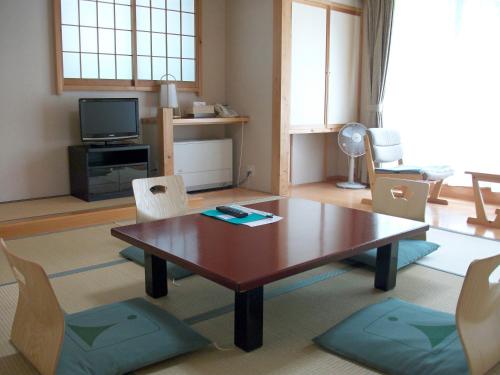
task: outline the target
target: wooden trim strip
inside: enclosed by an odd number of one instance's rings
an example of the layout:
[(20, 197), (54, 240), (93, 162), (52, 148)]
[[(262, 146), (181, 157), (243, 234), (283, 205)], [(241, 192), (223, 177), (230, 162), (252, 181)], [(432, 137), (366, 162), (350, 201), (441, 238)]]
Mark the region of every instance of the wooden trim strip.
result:
[(331, 133), (335, 133), (339, 132), (343, 125), (331, 125), (331, 127), (327, 128), (296, 128), (290, 129), (289, 133), (292, 135), (295, 134), (312, 134)]
[(47, 233), (57, 232), (65, 230), (104, 224), (119, 220), (127, 220), (134, 219), (136, 214), (135, 205), (124, 205), (111, 208), (106, 208), (51, 215), (0, 223), (0, 237), (6, 239), (10, 239)]
[(54, 46), (55, 60), (56, 88), (56, 92), (59, 96), (62, 94), (64, 86), (63, 72), (62, 51), (62, 43), (61, 20), (61, 5), (60, 0), (53, 0), (53, 6), (54, 28)]

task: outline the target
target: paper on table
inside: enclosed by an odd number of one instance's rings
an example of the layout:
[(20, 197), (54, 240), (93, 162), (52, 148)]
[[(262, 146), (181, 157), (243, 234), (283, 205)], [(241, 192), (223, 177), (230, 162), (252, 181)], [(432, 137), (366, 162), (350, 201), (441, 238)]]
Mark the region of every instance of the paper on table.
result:
[(246, 223), (242, 224), (251, 227), (255, 227), (263, 225), (269, 224), (280, 221), (283, 218), (279, 216), (273, 216), (272, 218), (268, 218), (256, 221)]
[(245, 223), (242, 224), (245, 225), (252, 227), (257, 227), (257, 226), (269, 224), (280, 221), (282, 217), (267, 212), (261, 211), (246, 207), (238, 205), (231, 205), (231, 207), (235, 208), (248, 213), (253, 213), (265, 216), (273, 215), (272, 216), (261, 220)]

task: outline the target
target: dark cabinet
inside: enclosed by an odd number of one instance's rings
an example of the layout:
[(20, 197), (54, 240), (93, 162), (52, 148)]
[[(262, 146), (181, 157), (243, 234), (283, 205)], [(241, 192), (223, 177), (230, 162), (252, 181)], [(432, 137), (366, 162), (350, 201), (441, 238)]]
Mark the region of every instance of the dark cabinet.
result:
[(71, 195), (87, 201), (91, 201), (121, 197), (133, 195), (132, 186), (132, 180), (149, 177), (150, 152), (149, 145), (123, 145), (121, 146), (105, 146), (101, 147), (83, 146), (69, 146), (69, 153)]

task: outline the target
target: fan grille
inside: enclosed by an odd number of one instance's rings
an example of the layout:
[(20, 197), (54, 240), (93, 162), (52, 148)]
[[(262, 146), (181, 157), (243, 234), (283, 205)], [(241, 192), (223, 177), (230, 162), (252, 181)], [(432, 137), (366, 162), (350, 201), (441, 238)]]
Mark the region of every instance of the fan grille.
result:
[(338, 140), (339, 145), (343, 152), (348, 155), (353, 157), (357, 157), (361, 156), (365, 154), (364, 137), (366, 134), (366, 128), (363, 124), (352, 122), (354, 123), (348, 123), (340, 130)]

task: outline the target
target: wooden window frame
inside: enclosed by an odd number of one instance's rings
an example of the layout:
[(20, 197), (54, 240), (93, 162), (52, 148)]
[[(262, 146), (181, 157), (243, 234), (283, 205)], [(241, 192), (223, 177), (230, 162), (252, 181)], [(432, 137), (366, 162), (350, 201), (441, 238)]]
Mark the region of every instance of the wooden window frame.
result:
[[(136, 0), (131, 0), (131, 6), (132, 13), (131, 27), (132, 41), (132, 75), (134, 78), (130, 80), (112, 79), (92, 79), (64, 78), (63, 65), (62, 36), (61, 13), (61, 0), (53, 0), (53, 13), (55, 46), (56, 90), (57, 94), (61, 94), (65, 91), (130, 91), (159, 92), (160, 84), (166, 81), (150, 80), (141, 80), (137, 79), (136, 26), (135, 14)], [(195, 78), (195, 82), (176, 81), (178, 91), (189, 92), (194, 92), (201, 96), (202, 84), (201, 86), (202, 76), (202, 47), (201, 26), (202, 0), (194, 0), (195, 4), (195, 35), (196, 41)]]

